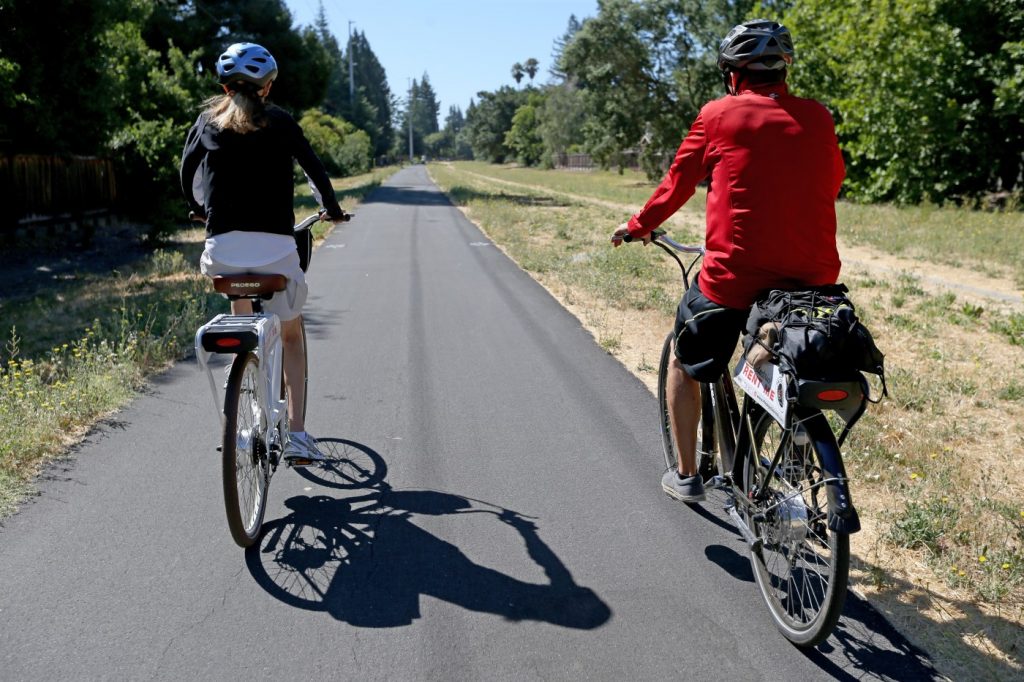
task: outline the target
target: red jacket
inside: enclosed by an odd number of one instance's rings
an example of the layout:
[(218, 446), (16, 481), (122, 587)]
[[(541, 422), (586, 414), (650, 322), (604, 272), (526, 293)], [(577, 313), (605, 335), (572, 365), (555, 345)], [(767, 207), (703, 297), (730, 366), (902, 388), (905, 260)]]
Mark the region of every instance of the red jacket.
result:
[(726, 96), (705, 105), (684, 139), (669, 170), (643, 209), (629, 220), (629, 233), (635, 237), (645, 236), (664, 222), (692, 196), (698, 183), (710, 176), (706, 210), (706, 254), (698, 280), (704, 296), (721, 305), (736, 308), (748, 307), (760, 292), (774, 288), (794, 288), (835, 283), (841, 267), (836, 244), (835, 200), (845, 173), (831, 115), (818, 101), (791, 96), (784, 83), (743, 89), (738, 96)]

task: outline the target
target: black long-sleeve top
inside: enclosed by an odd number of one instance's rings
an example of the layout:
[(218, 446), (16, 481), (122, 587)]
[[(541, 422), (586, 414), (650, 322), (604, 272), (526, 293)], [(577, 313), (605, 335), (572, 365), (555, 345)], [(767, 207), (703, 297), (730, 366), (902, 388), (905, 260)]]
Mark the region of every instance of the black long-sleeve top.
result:
[(326, 171), (296, 122), (288, 113), (271, 105), (266, 111), (268, 122), (266, 126), (245, 134), (220, 129), (208, 121), (203, 112), (188, 133), (180, 167), (181, 188), (191, 211), (206, 215), (207, 237), (235, 230), (291, 235), (295, 218), (293, 210), (293, 160), (297, 161), (318, 189), (329, 217), (340, 218), (342, 214)]

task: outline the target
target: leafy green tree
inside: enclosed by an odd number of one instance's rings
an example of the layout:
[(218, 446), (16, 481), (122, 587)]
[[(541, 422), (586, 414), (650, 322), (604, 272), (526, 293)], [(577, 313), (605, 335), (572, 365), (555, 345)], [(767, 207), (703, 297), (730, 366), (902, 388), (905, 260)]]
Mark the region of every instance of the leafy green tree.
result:
[[(97, 154), (101, 151), (115, 114), (108, 103), (112, 85), (103, 68), (102, 34), (114, 23), (132, 16), (136, 21), (145, 14), (130, 0), (3, 0), (0, 4), (0, 84), (3, 90), (4, 105), (0, 113), (0, 136), (12, 152)], [(74, 39), (66, 39), (54, 34), (63, 27), (74, 27)]]
[(189, 55), (169, 44), (166, 54), (147, 46), (138, 23), (120, 22), (104, 32), (100, 38), (105, 59), (104, 71), (113, 82), (111, 102), (120, 115), (109, 131), (108, 148), (117, 163), (122, 212), (151, 226), (145, 236), (151, 240), (158, 240), (181, 223), (183, 206), (178, 185), (177, 169), (185, 132), (197, 116), (197, 105), (213, 88), (212, 77), (197, 73), (193, 67), (199, 51)]
[(544, 97), (538, 93), (530, 95), (528, 101), (517, 109), (513, 116), (510, 129), (506, 132), (504, 143), (506, 147), (514, 153), (518, 162), (523, 165), (531, 166), (536, 165), (541, 160), (544, 150), (544, 143), (541, 135), (539, 111), (544, 108)]
[(587, 114), (582, 92), (571, 79), (549, 87), (545, 91), (546, 95), (544, 106), (538, 111), (539, 131), (544, 147), (544, 151), (541, 161), (547, 167), (555, 166), (562, 155), (579, 151), (585, 142), (583, 130)]
[(131, 0), (152, 7), (152, 15), (143, 34), (150, 46), (161, 50), (169, 38), (186, 53), (201, 50), (199, 62), (203, 71), (215, 73), (215, 60), (229, 44), (236, 42), (255, 42), (264, 46), (274, 55), (280, 70), (272, 95), (273, 102), (295, 113), (322, 104), (331, 66), (331, 58), (315, 27), (294, 30), (292, 16), (283, 0)]
[(466, 115), (466, 136), (475, 158), (500, 163), (515, 154), (506, 144), (506, 133), (512, 128), (512, 120), (519, 107), (526, 102), (527, 93), (504, 85), (498, 91), (478, 93), (479, 103), (470, 105)]
[(310, 109), (305, 112), (298, 122), (314, 150), (321, 159), (331, 175), (348, 176), (367, 172), (372, 166), (372, 145), (369, 135), (343, 119), (332, 116), (319, 109)]
[[(746, 0), (600, 0), (598, 16), (586, 20), (562, 48), (558, 71), (573, 79), (582, 92), (588, 114), (584, 129), (587, 150), (604, 166), (622, 164), (624, 152), (640, 150), (642, 163), (650, 176), (660, 175), (667, 160), (678, 145), (682, 133), (705, 102), (721, 94), (721, 83), (715, 62), (718, 44), (722, 36), (745, 16), (753, 2)], [(649, 142), (641, 148), (641, 140)]]
[(822, 0), (802, 0), (787, 11), (784, 20), (796, 38), (797, 60), (790, 75), (795, 93), (820, 98), (835, 112), (841, 144), (849, 158), (846, 191), (849, 197), (872, 201), (914, 202), (976, 196), (987, 191), (1020, 187), (1024, 136), (1020, 104), (1020, 33), (1024, 25), (1024, 9), (1019, 3), (999, 0), (903, 0), (897, 4), (882, 0), (851, 0), (842, 4)]
[(426, 135), (423, 141), (423, 148), (425, 155), (432, 159), (443, 158), (449, 158), (451, 155), (451, 150), (453, 146), (453, 141), (447, 131), (442, 130), (437, 132)]

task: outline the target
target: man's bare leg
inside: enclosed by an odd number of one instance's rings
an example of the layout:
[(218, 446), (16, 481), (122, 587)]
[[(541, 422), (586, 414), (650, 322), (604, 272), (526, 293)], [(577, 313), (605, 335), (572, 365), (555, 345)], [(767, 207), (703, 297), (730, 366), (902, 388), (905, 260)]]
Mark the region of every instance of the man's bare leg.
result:
[(679, 361), (673, 354), (667, 377), (666, 394), (670, 420), (678, 458), (678, 470), (681, 477), (690, 477), (697, 474), (696, 448), (696, 437), (701, 408), (699, 383), (687, 374)]

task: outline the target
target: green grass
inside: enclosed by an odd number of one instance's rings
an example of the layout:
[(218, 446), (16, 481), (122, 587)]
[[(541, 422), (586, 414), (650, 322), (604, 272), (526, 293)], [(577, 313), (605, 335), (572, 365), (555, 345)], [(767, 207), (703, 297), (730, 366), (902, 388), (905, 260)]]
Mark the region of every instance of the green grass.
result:
[(884, 252), (943, 264), (973, 268), (990, 275), (1006, 273), (1019, 287), (1024, 288), (1024, 211), (999, 212), (973, 211), (961, 208), (926, 206), (916, 207), (876, 206), (838, 202), (837, 215), (841, 236), (848, 244), (869, 246)]

